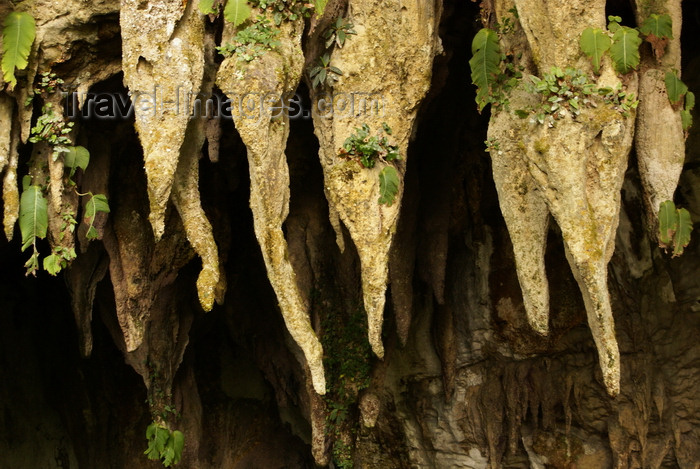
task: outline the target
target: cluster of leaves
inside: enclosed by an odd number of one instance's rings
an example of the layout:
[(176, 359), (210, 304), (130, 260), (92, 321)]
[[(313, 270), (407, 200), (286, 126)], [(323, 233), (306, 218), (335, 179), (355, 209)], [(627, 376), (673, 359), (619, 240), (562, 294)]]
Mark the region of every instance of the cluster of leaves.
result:
[(329, 48), (335, 44), (339, 48), (343, 47), (348, 36), (357, 34), (352, 23), (344, 18), (339, 17), (324, 31), (323, 36), (325, 40), (325, 47)]
[(314, 89), (323, 84), (332, 87), (338, 79), (339, 76), (342, 76), (342, 72), (339, 68), (335, 67), (330, 64), (330, 53), (326, 53), (317, 60), (317, 65), (309, 70), (309, 75), (312, 81), (312, 85)]
[(276, 49), (281, 43), (276, 39), (279, 34), (279, 30), (270, 26), (269, 20), (261, 16), (257, 21), (253, 22), (245, 28), (237, 32), (233, 38), (231, 43), (216, 47), (220, 54), (227, 56), (235, 53), (241, 61), (251, 62), (256, 58), (261, 56), (267, 51)]
[[(387, 124), (383, 123), (383, 128), (376, 135), (372, 135), (368, 125), (364, 124), (348, 137), (339, 151), (339, 156), (346, 159), (356, 160), (363, 166), (367, 168), (373, 168), (378, 160), (387, 163), (400, 159), (398, 146), (390, 143), (387, 137), (382, 134), (391, 135), (392, 131)], [(379, 173), (380, 191), (379, 203), (389, 206), (393, 204), (399, 188), (399, 174), (393, 166), (387, 164)]]
[[(37, 245), (37, 240), (46, 238), (48, 226), (48, 205), (45, 195), (47, 188), (32, 183), (32, 176), (26, 175), (23, 179), (23, 191), (20, 198), (20, 212), (19, 221), (22, 238), (22, 253), (31, 246), (33, 250), (30, 258), (25, 264), (27, 275), (35, 275), (39, 268), (39, 258), (40, 254)], [(98, 212), (109, 213), (110, 209), (105, 194), (81, 193), (75, 191), (80, 197), (88, 197), (84, 212), (84, 220), (88, 228), (85, 237), (89, 240), (96, 239), (99, 234), (94, 225), (95, 218)], [(56, 244), (48, 256), (43, 259), (43, 268), (51, 275), (56, 275), (70, 263), (76, 256), (75, 249)], [(68, 185), (76, 186), (72, 178), (78, 168), (85, 170), (89, 162), (89, 151), (82, 146), (71, 146), (64, 149), (64, 167), (69, 170), (68, 179)], [(71, 211), (67, 211), (61, 214), (61, 238), (66, 228), (70, 233), (74, 232), (77, 221)]]
[(685, 247), (689, 244), (693, 227), (689, 212), (683, 208), (677, 208), (673, 202), (669, 200), (662, 203), (659, 209), (659, 240), (660, 246), (666, 251), (672, 249), (672, 257), (676, 257), (682, 255)]
[(619, 25), (622, 20), (619, 16), (609, 16), (608, 32), (597, 28), (587, 28), (582, 32), (579, 43), (583, 52), (591, 59), (595, 74), (599, 73), (601, 61), (604, 54), (608, 52), (613, 62), (616, 71), (621, 74), (625, 74), (637, 68), (640, 60), (639, 49), (642, 42), (641, 33), (647, 41), (651, 43), (657, 58), (663, 57), (668, 40), (672, 38), (672, 21), (669, 15), (660, 15), (652, 14), (643, 23), (640, 29)]
[(266, 11), (270, 12), (276, 25), (279, 26), (284, 20), (295, 21), (300, 18), (305, 18), (310, 16), (315, 9), (315, 4), (300, 0), (248, 0), (252, 5)]
[[(484, 150), (488, 153), (501, 151), (500, 150), (500, 143), (495, 139), (489, 139), (485, 141), (484, 140), (485, 147), (486, 145), (486, 150)], [(516, 113), (518, 112), (517, 110)]]
[(29, 14), (25, 12), (12, 11), (6, 18), (3, 25), (3, 37), (1, 66), (3, 74), (4, 81), (9, 83), (10, 89), (13, 89), (17, 82), (15, 75), (15, 70), (21, 70), (26, 68), (28, 64), (28, 58), (35, 38), (36, 30), (36, 26), (34, 18)]
[(333, 438), (333, 461), (336, 468), (353, 468), (352, 453), (352, 445), (347, 444), (342, 437), (342, 430), (352, 429), (352, 416), (356, 409), (356, 403), (359, 393), (370, 386), (371, 350), (365, 333), (367, 325), (366, 316), (361, 307), (355, 312), (348, 314), (344, 312), (327, 311), (322, 316), (323, 333), (321, 338), (325, 354), (324, 365), (328, 379), (328, 391), (324, 398), (329, 410), (326, 421), (326, 428)]
[(669, 100), (675, 109), (680, 109), (683, 129), (687, 131), (692, 124), (692, 116), (691, 112), (695, 105), (695, 96), (693, 92), (689, 91), (687, 86), (677, 77), (677, 71), (673, 70), (666, 73), (665, 78), (665, 84)]
[[(43, 112), (32, 129), (29, 141), (33, 143), (45, 142), (52, 147), (52, 157), (55, 162), (62, 156), (64, 168), (67, 172), (67, 186), (75, 188), (76, 184), (73, 178), (78, 168), (85, 171), (89, 163), (90, 157), (89, 151), (81, 146), (73, 146), (69, 135), (73, 126), (73, 122), (66, 122), (63, 116), (54, 112), (51, 103), (43, 105)], [(31, 175), (23, 177), (23, 190), (20, 200), (20, 215), (19, 220), (22, 237), (22, 253), (31, 246), (33, 250), (31, 257), (25, 264), (27, 275), (35, 275), (39, 268), (39, 251), (37, 247), (37, 239), (45, 239), (48, 228), (48, 205), (45, 195), (47, 188), (33, 183)], [(102, 194), (80, 193), (76, 189), (76, 194), (81, 197), (89, 197), (85, 206), (84, 220), (88, 227), (86, 234), (88, 240), (96, 239), (99, 235), (94, 225), (95, 218), (98, 212), (109, 213), (110, 210), (106, 196)], [(51, 275), (56, 275), (70, 263), (76, 256), (75, 250), (58, 244), (53, 247), (51, 254), (43, 259), (43, 268)], [(63, 81), (52, 73), (43, 73), (33, 93), (44, 96), (56, 92)], [(77, 223), (75, 215), (70, 209), (66, 209), (61, 215), (60, 237), (59, 244), (62, 240), (66, 230), (72, 234)]]
[(146, 434), (146, 438), (148, 442), (148, 448), (143, 452), (147, 456), (149, 460), (160, 460), (165, 467), (169, 467), (178, 464), (181, 459), (184, 446), (184, 435), (179, 430), (171, 431), (165, 427), (154, 421), (147, 427)]
[(570, 68), (563, 70), (554, 66), (543, 78), (530, 76), (529, 92), (541, 94), (542, 98), (540, 106), (536, 109), (523, 109), (514, 111), (521, 118), (526, 118), (532, 115), (537, 123), (543, 124), (547, 121), (550, 126), (554, 125), (554, 122), (568, 115), (575, 117), (579, 115), (585, 106), (596, 107), (597, 101), (601, 100), (610, 105), (625, 116), (631, 111), (637, 107), (638, 102), (634, 94), (625, 92), (619, 84), (617, 88), (604, 87), (599, 89), (596, 84), (590, 82), (587, 75), (581, 70)]
[[(327, 0), (314, 0), (310, 2), (302, 0), (228, 0), (224, 8), (224, 17), (237, 28), (239, 26), (250, 18), (252, 14), (252, 9), (251, 5), (262, 10), (270, 13), (277, 27), (285, 20), (294, 21), (300, 18), (308, 18), (314, 11), (320, 15), (323, 13)], [(207, 15), (218, 15), (220, 5), (224, 2), (220, 0), (200, 0), (199, 7), (201, 13)]]
[(309, 76), (312, 81), (312, 86), (314, 89), (323, 85), (332, 87), (338, 79), (344, 73), (338, 68), (331, 65), (331, 54), (334, 47), (342, 48), (348, 36), (357, 34), (352, 23), (346, 19), (339, 17), (324, 31), (325, 46), (326, 50), (323, 55), (318, 58), (315, 65), (309, 69)]
[[(503, 106), (507, 108), (508, 104), (507, 97), (509, 92), (518, 82), (522, 77), (522, 67), (515, 67), (512, 56), (502, 53), (499, 44), (499, 36), (496, 31), (483, 27), (475, 36), (472, 42), (472, 57), (469, 62), (471, 69), (471, 82), (477, 86), (476, 102), (480, 113), (489, 103), (495, 107)], [(508, 32), (513, 29), (498, 28)]]
[(67, 147), (72, 144), (72, 140), (68, 135), (72, 130), (74, 122), (66, 122), (62, 115), (55, 112), (51, 103), (46, 103), (42, 108), (42, 113), (37, 119), (36, 124), (32, 127), (29, 140), (32, 143), (45, 142), (53, 147), (53, 159), (56, 160), (61, 152), (67, 151)]

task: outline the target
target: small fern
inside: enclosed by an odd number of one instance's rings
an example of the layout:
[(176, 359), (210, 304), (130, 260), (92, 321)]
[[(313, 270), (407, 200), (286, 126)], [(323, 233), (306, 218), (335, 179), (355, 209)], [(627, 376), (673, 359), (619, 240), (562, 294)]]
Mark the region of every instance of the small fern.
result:
[(17, 82), (15, 75), (15, 69), (21, 70), (26, 68), (28, 64), (28, 58), (35, 38), (36, 26), (34, 18), (29, 13), (16, 11), (10, 13), (4, 21), (3, 34), (3, 51), (1, 64), (4, 80), (9, 83), (11, 89), (13, 89)]

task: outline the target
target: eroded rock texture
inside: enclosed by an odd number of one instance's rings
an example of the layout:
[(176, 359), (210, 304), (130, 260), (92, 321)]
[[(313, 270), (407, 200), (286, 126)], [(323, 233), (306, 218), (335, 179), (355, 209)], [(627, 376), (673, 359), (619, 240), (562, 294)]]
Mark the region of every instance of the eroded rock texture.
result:
[[(255, 232), (260, 245), (270, 280), (278, 299), (281, 311), (291, 335), (302, 350), (310, 370), (314, 388), (318, 394), (325, 394), (326, 388), (322, 359), (323, 351), (310, 322), (308, 300), (299, 289), (293, 267), (289, 260), (288, 246), (281, 228), (289, 213), (289, 173), (285, 152), (289, 130), (289, 114), (283, 111), (282, 106), (286, 104), (299, 83), (303, 65), (303, 56), (301, 48), (302, 21), (283, 25), (278, 51), (265, 54), (261, 59), (248, 64), (235, 53), (222, 64), (217, 77), (217, 83), (229, 96), (233, 104), (236, 127), (248, 151), (251, 187), (250, 205), (253, 212)], [(248, 107), (252, 99), (253, 111)]]
[(648, 5), (639, 1), (636, 11), (637, 22), (641, 23), (654, 13), (659, 14), (668, 13), (673, 22), (673, 37), (667, 40), (668, 44), (658, 52), (654, 52), (648, 48), (642, 51), (642, 63), (639, 75), (639, 104), (635, 140), (635, 145), (641, 179), (644, 186), (645, 202), (650, 228), (654, 229), (658, 222), (659, 205), (666, 200), (673, 200), (685, 157), (685, 137), (679, 112), (669, 100), (664, 80), (666, 73), (681, 73), (681, 56), (680, 41), (682, 25), (681, 3), (676, 0), (663, 2), (658, 5)]
[[(607, 284), (607, 265), (613, 253), (619, 214), (620, 193), (634, 134), (634, 112), (621, 112), (601, 99), (575, 117), (570, 109), (562, 118), (540, 124), (532, 119), (525, 122), (508, 109), (495, 111), (489, 128), (489, 139), (493, 142), (494, 178), (516, 254), (518, 273), (530, 321), (537, 332), (546, 333), (548, 329), (548, 305), (544, 253), (547, 231), (547, 211), (551, 212), (561, 230), (568, 259), (582, 292), (592, 332), (599, 351), (599, 359), (607, 389), (612, 396), (619, 393), (620, 360)], [(581, 4), (574, 2), (550, 10), (543, 2), (516, 2), (537, 72), (543, 76), (553, 67), (565, 69), (581, 59), (577, 31), (589, 27), (603, 28), (604, 2)], [(511, 105), (516, 109), (536, 108), (540, 98), (521, 89), (512, 93)], [(597, 85), (614, 87), (622, 85), (609, 63), (603, 65)], [(636, 93), (636, 77), (631, 77), (625, 85), (630, 93)], [(573, 12), (583, 12), (583, 20)]]
[(429, 87), (433, 58), (441, 49), (436, 27), (440, 11), (439, 5), (433, 2), (382, 2), (361, 0), (350, 2), (348, 17), (357, 31), (342, 49), (336, 49), (331, 58), (333, 64), (343, 71), (343, 75), (333, 87), (331, 95), (319, 91), (314, 98), (314, 117), (315, 131), (320, 143), (319, 155), (324, 172), (326, 196), (329, 202), (331, 222), (336, 230), (339, 246), (344, 247), (343, 235), (338, 220), (346, 227), (357, 250), (361, 263), (364, 304), (368, 317), (369, 339), (374, 352), (381, 358), (384, 354), (381, 337), (388, 275), (389, 254), (400, 210), (403, 190), (400, 186), (394, 205), (379, 204), (379, 174), (385, 163), (379, 164), (370, 170), (353, 161), (346, 161), (338, 157), (338, 150), (349, 136), (366, 123), (374, 134), (382, 128), (382, 123), (388, 123), (403, 159), (399, 173), (404, 174), (408, 146), (418, 108)]
[[(233, 27), (198, 13), (196, 2), (56, 2), (47, 0), (16, 3), (37, 18), (37, 40), (28, 69), (18, 74), (18, 88), (0, 91), (0, 165), (6, 238), (0, 241), (0, 468), (146, 468), (144, 429), (153, 420), (186, 434), (181, 467), (207, 469), (346, 467), (369, 468), (697, 468), (700, 455), (699, 279), (700, 245), (694, 238), (683, 257), (671, 259), (656, 247), (647, 206), (673, 193), (673, 172), (681, 171), (676, 199), (696, 220), (700, 213), (698, 130), (690, 128), (685, 165), (658, 179), (641, 161), (640, 141), (663, 127), (651, 114), (625, 115), (603, 102), (549, 126), (518, 118), (502, 109), (479, 116), (469, 81), (470, 44), (479, 14), (492, 25), (516, 5), (522, 20), (501, 44), (530, 74), (543, 75), (551, 65), (589, 67), (575, 41), (584, 25), (603, 27), (606, 13), (621, 14), (626, 25), (634, 21), (632, 10), (603, 2), (484, 1), (483, 8), (466, 1), (423, 2), (329, 1), (324, 17), (281, 24), (280, 47), (249, 63), (215, 56), (214, 45), (231, 37)], [(66, 80), (65, 88), (108, 93), (147, 92), (154, 83), (163, 96), (180, 82), (207, 95), (215, 86), (231, 99), (250, 92), (271, 97), (254, 105), (255, 118), (186, 118), (169, 110), (146, 117), (144, 107), (125, 119), (78, 118), (72, 138), (91, 152), (90, 167), (74, 176), (79, 190), (107, 194), (112, 212), (95, 218), (98, 240), (86, 242), (85, 202), (73, 199), (59, 161), (48, 163), (49, 145), (26, 142), (44, 97), (25, 105), (35, 74), (51, 70)], [(74, 244), (79, 257), (58, 277), (25, 278), (16, 225), (19, 178), (30, 172), (55, 204), (71, 204), (80, 219), (73, 236), (62, 238)], [(325, 98), (320, 89), (308, 91), (301, 77), (323, 49), (322, 33), (338, 15), (349, 18), (357, 31), (331, 59), (344, 72), (333, 93), (383, 97), (384, 114), (317, 114), (311, 119), (276, 116), (282, 94), (297, 91), (305, 108)], [(391, 208), (377, 203), (377, 174), (336, 156), (346, 137), (365, 121), (375, 132), (386, 121), (402, 151), (400, 197)], [(645, 96), (645, 77), (679, 65), (691, 90), (700, 87), (700, 61), (696, 49), (700, 7), (685, 1), (682, 27), (660, 63), (644, 48), (639, 95)], [(677, 3), (638, 2), (637, 22), (653, 8), (666, 8), (679, 28)], [(521, 87), (510, 95), (510, 109), (526, 108), (538, 98)], [(677, 159), (681, 141), (671, 137), (655, 157)], [(598, 85), (616, 85), (619, 79), (605, 61)], [(49, 240), (38, 244), (44, 255), (62, 234), (54, 228)], [(376, 358), (365, 341), (365, 313)], [(633, 74), (621, 81), (632, 92), (637, 84)], [(659, 121), (667, 115), (661, 89), (659, 107)], [(15, 5), (0, 3), (0, 21)]]

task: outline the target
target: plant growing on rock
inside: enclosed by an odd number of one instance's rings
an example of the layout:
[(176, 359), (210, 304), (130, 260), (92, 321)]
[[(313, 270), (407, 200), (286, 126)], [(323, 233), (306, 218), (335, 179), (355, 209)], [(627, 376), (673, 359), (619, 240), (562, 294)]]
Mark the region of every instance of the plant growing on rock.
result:
[(582, 32), (579, 42), (581, 49), (591, 60), (596, 74), (598, 74), (602, 57), (607, 51), (612, 59), (616, 71), (621, 74), (625, 74), (637, 68), (640, 62), (639, 47), (642, 42), (640, 32), (651, 45), (658, 60), (664, 55), (668, 40), (672, 38), (672, 21), (669, 15), (663, 15), (651, 14), (643, 23), (639, 29), (619, 25), (622, 20), (619, 16), (609, 16), (608, 32), (597, 28), (587, 28)]
[(335, 44), (339, 48), (343, 47), (348, 36), (357, 34), (352, 23), (348, 19), (338, 17), (324, 33), (323, 36), (326, 41), (325, 44), (326, 48), (329, 48)]
[(680, 110), (683, 130), (687, 131), (692, 124), (692, 116), (691, 112), (695, 105), (695, 96), (693, 92), (689, 91), (687, 86), (678, 78), (676, 69), (665, 74), (665, 84), (668, 96), (670, 102), (676, 110)]
[(384, 133), (391, 135), (391, 128), (384, 122), (383, 127), (376, 135), (372, 135), (369, 125), (364, 124), (348, 137), (339, 151), (339, 157), (356, 161), (366, 168), (374, 168), (378, 160), (384, 162), (386, 166), (381, 171), (379, 175), (380, 187), (380, 194), (379, 203), (392, 206), (399, 188), (399, 176), (395, 168), (387, 163), (400, 159), (398, 146), (390, 143)]
[(160, 460), (165, 468), (178, 464), (181, 459), (184, 446), (184, 435), (178, 430), (173, 431), (154, 421), (147, 427), (146, 438), (148, 442), (148, 448), (143, 452), (147, 456), (149, 460)]
[(236, 54), (241, 61), (250, 62), (258, 57), (262, 56), (265, 52), (276, 49), (281, 43), (276, 39), (279, 34), (279, 30), (271, 27), (268, 19), (260, 17), (259, 19), (240, 31), (232, 38), (232, 42), (225, 45), (216, 47), (219, 53), (225, 56)]
[(312, 81), (312, 87), (315, 89), (322, 85), (332, 87), (338, 79), (338, 77), (343, 75), (342, 70), (331, 65), (331, 61), (330, 57), (334, 47), (342, 48), (348, 36), (356, 34), (350, 21), (339, 16), (323, 34), (325, 41), (325, 47), (326, 51), (322, 56), (317, 59), (315, 66), (309, 69), (309, 76)]
[(313, 88), (316, 88), (321, 85), (325, 85), (331, 87), (337, 81), (339, 76), (342, 76), (342, 72), (339, 68), (335, 67), (330, 64), (330, 57), (328, 52), (317, 60), (317, 65), (309, 71), (309, 75), (312, 81)]
[(685, 208), (676, 208), (674, 202), (669, 200), (661, 203), (659, 210), (659, 233), (658, 231), (659, 246), (667, 252), (672, 249), (672, 257), (677, 257), (683, 254), (685, 248), (690, 242), (693, 226), (690, 214)]
[(36, 30), (36, 24), (34, 19), (29, 13), (13, 11), (9, 14), (4, 21), (3, 30), (3, 41), (1, 66), (3, 74), (4, 81), (9, 83), (11, 89), (13, 89), (17, 82), (15, 75), (15, 70), (21, 70), (26, 68), (28, 64), (28, 58), (35, 38)]
[(570, 68), (563, 70), (554, 66), (550, 71), (541, 78), (531, 75), (530, 79), (531, 83), (527, 83), (527, 89), (532, 93), (539, 94), (542, 100), (540, 106), (535, 109), (520, 109), (514, 112), (523, 119), (533, 114), (535, 121), (541, 124), (548, 123), (551, 127), (558, 120), (568, 115), (576, 118), (584, 107), (596, 108), (601, 101), (611, 106), (625, 116), (637, 107), (638, 103), (634, 94), (624, 91), (620, 85), (615, 88), (606, 87), (598, 88), (595, 83), (591, 83), (585, 73), (581, 70)]
[(472, 58), (469, 62), (471, 70), (472, 83), (477, 86), (476, 102), (480, 113), (489, 104), (495, 107), (503, 106), (507, 108), (508, 104), (507, 96), (509, 92), (518, 82), (522, 77), (523, 66), (515, 66), (513, 55), (501, 52), (499, 42), (500, 38), (514, 31), (518, 16), (517, 9), (513, 8), (508, 12), (512, 14), (496, 25), (496, 30), (482, 28), (474, 37), (472, 43)]
[[(73, 178), (78, 168), (85, 171), (89, 163), (90, 155), (87, 149), (81, 146), (72, 146), (72, 140), (69, 135), (73, 127), (73, 122), (66, 122), (63, 116), (54, 112), (51, 103), (46, 103), (42, 108), (42, 112), (31, 131), (29, 142), (34, 143), (47, 143), (52, 150), (51, 157), (54, 163), (62, 156), (64, 168), (68, 171), (66, 182), (79, 197), (89, 197), (83, 217), (88, 227), (85, 239), (92, 240), (99, 236), (94, 224), (95, 218), (98, 212), (108, 213), (110, 209), (105, 194), (81, 193), (75, 189), (76, 183)], [(48, 203), (46, 197), (48, 190), (46, 185), (34, 183), (32, 176), (26, 175), (23, 179), (23, 190), (20, 200), (20, 209), (19, 220), (22, 237), (22, 252), (31, 246), (33, 250), (31, 257), (25, 264), (27, 275), (35, 275), (39, 268), (39, 251), (37, 247), (37, 239), (44, 239), (47, 235), (49, 223)], [(62, 213), (58, 214), (61, 219), (60, 227), (61, 237), (53, 247), (51, 253), (43, 259), (43, 267), (51, 275), (55, 275), (68, 266), (76, 256), (75, 249), (60, 244), (66, 231), (72, 234), (77, 223), (74, 212), (68, 205), (64, 205)], [(44, 73), (34, 93), (44, 97), (57, 91), (63, 81), (54, 74)]]

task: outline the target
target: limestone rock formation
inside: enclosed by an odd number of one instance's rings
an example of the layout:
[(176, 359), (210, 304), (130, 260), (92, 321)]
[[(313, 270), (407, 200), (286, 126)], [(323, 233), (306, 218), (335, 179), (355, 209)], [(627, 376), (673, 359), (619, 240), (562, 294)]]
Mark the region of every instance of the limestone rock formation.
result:
[(319, 90), (314, 97), (314, 130), (320, 142), (319, 156), (324, 171), (325, 189), (332, 221), (341, 250), (345, 244), (338, 218), (347, 229), (359, 255), (361, 265), (364, 306), (368, 316), (369, 340), (376, 355), (383, 358), (384, 350), (381, 339), (390, 250), (400, 210), (403, 188), (399, 188), (395, 203), (390, 206), (376, 203), (380, 198), (378, 176), (381, 165), (372, 170), (364, 169), (355, 162), (348, 162), (338, 157), (338, 150), (349, 136), (366, 123), (372, 132), (378, 132), (384, 122), (392, 129), (392, 138), (398, 145), (402, 159), (400, 173), (404, 173), (408, 147), (418, 108), (429, 87), (433, 57), (440, 52), (440, 41), (437, 34), (437, 22), (440, 12), (439, 7), (431, 2), (425, 4), (361, 0), (351, 2), (348, 17), (357, 31), (342, 49), (336, 49), (331, 56), (331, 63), (342, 71), (343, 75), (328, 94)]
[[(309, 368), (314, 388), (318, 394), (325, 394), (326, 388), (322, 359), (323, 349), (310, 323), (308, 298), (299, 289), (293, 268), (288, 258), (288, 246), (281, 228), (289, 212), (289, 170), (286, 159), (285, 149), (289, 132), (289, 115), (283, 108), (300, 81), (303, 64), (303, 55), (301, 48), (302, 21), (284, 23), (281, 28), (279, 51), (270, 51), (248, 64), (239, 56), (234, 54), (223, 62), (217, 76), (217, 83), (228, 96), (232, 103), (234, 120), (238, 131), (247, 148), (251, 185), (250, 205), (253, 212), (255, 233), (261, 248), (270, 281), (275, 291), (284, 320), (292, 337), (302, 350)], [(248, 107), (252, 100), (252, 108)]]

